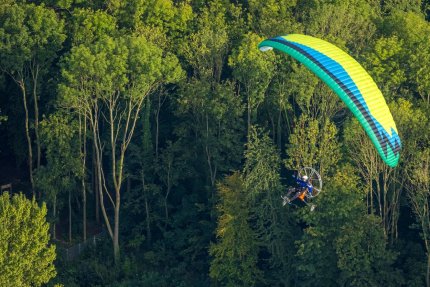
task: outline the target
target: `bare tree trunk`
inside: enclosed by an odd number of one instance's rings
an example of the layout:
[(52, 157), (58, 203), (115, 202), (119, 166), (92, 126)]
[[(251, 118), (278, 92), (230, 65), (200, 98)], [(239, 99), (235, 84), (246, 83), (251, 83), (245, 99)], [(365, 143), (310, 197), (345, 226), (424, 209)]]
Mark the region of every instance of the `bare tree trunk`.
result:
[(83, 199), (83, 236), (84, 242), (87, 238), (87, 219), (86, 207), (87, 203), (85, 185), (84, 178), (83, 181), (82, 185)]
[(96, 223), (99, 224), (100, 222), (100, 214), (99, 193), (100, 187), (98, 183), (98, 169), (97, 169), (95, 152), (94, 150), (92, 157), (93, 157), (93, 161), (92, 166), (93, 164), (93, 170), (92, 177), (95, 196), (95, 215)]
[[(40, 168), (41, 154), (41, 147), (39, 135), (39, 110), (38, 105), (37, 88), (37, 84), (39, 72), (39, 66), (37, 65), (34, 67), (32, 67), (31, 71), (33, 83), (33, 93), (34, 109), (34, 113), (35, 121), (34, 119), (35, 140), (36, 144), (37, 154), (36, 168)], [(39, 197), (40, 199), (40, 195), (39, 193)]]
[(25, 114), (25, 130), (27, 142), (28, 152), (28, 158), (29, 176), (33, 197), (35, 196), (35, 192), (33, 174), (33, 155), (32, 146), (29, 127), (29, 114), (26, 96), (26, 89), (23, 80), (22, 80), (18, 82), (18, 83), (21, 89), (22, 94), (23, 98), (23, 102)]
[[(93, 104), (93, 110), (91, 114), (91, 123), (93, 128), (94, 142), (94, 148), (96, 156), (100, 201), (101, 210), (106, 223), (109, 234), (113, 242), (113, 247), (115, 262), (117, 265), (120, 259), (119, 236), (121, 189), (124, 173), (124, 167), (125, 153), (133, 135), (141, 108), (145, 97), (142, 97), (137, 103), (130, 100), (125, 103), (124, 110), (118, 103), (121, 93), (117, 91), (110, 95), (105, 102), (108, 114), (105, 118), (110, 128), (110, 140), (112, 179), (115, 195), (115, 199), (112, 198), (107, 187), (102, 163), (103, 155), (100, 136), (99, 123), (99, 108), (97, 102)], [(107, 215), (103, 197), (104, 192), (107, 195), (114, 209), (113, 229), (110, 221)], [(119, 154), (117, 159), (118, 148)]]
[(119, 262), (120, 257), (119, 238), (119, 228), (120, 208), (120, 188), (119, 188), (115, 191), (116, 193), (115, 212), (114, 219), (114, 237), (113, 241), (114, 247), (114, 253), (115, 263), (118, 264)]
[[(97, 120), (98, 111), (98, 107), (96, 104), (94, 107), (94, 114), (90, 116), (92, 116), (91, 121), (93, 137), (93, 143), (94, 149), (97, 174), (97, 178), (96, 178), (99, 194), (99, 200), (100, 206), (106, 225), (106, 227), (111, 238), (114, 239), (114, 237), (110, 222), (104, 205), (103, 194), (104, 187), (103, 183), (104, 181), (102, 171), (102, 148), (99, 143), (100, 140), (99, 135), (98, 118)], [(107, 193), (108, 197), (110, 195)]]
[(87, 219), (86, 210), (86, 186), (85, 182), (86, 174), (86, 152), (87, 154), (86, 147), (86, 119), (84, 116), (83, 133), (82, 135), (81, 129), (82, 125), (81, 121), (81, 117), (79, 115), (79, 125), (80, 123), (79, 132), (79, 136), (81, 141), (80, 148), (82, 148), (81, 161), (82, 166), (81, 175), (81, 187), (82, 191), (83, 213), (83, 236), (84, 242), (87, 238), (87, 222), (86, 217)]
[(71, 192), (69, 189), (68, 196), (68, 215), (69, 219), (68, 230), (68, 235), (69, 241), (71, 244), (72, 240), (72, 215), (71, 198)]
[(161, 108), (161, 98), (160, 100), (161, 95), (158, 95), (158, 104), (156, 114), (156, 127), (155, 144), (155, 152), (156, 160), (158, 160), (158, 156), (159, 142), (159, 116)]

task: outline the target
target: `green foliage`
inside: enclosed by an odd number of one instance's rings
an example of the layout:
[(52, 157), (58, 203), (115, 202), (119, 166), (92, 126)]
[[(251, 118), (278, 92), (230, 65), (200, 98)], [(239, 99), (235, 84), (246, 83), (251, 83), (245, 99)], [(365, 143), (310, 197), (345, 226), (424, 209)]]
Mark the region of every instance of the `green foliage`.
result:
[(262, 270), (265, 274), (262, 280), (266, 284), (272, 285), (277, 282), (281, 282), (286, 285), (290, 284), (294, 277), (294, 259), (295, 249), (290, 243), (297, 239), (300, 233), (294, 222), (293, 218), (281, 205), (281, 197), (283, 188), (281, 184), (280, 172), (281, 162), (279, 152), (275, 147), (273, 142), (265, 132), (260, 128), (256, 127), (252, 127), (245, 153), (245, 161), (243, 174), (243, 178), (247, 194), (247, 199), (251, 204), (250, 209), (252, 221), (252, 227), (256, 232), (260, 248), (260, 254), (265, 254), (266, 258), (259, 260), (264, 262), (268, 265)]
[(320, 36), (325, 39), (342, 47), (351, 47), (354, 52), (359, 51), (365, 47), (375, 32), (376, 28), (373, 21), (378, 16), (379, 8), (379, 1), (353, 0), (344, 1), (340, 0), (330, 1), (312, 0), (310, 1), (303, 1), (298, 6), (298, 16), (303, 19), (305, 30), (305, 34)]
[(406, 72), (402, 67), (405, 63), (404, 46), (403, 41), (396, 36), (394, 36), (387, 38), (383, 37), (377, 40), (373, 49), (372, 52), (365, 57), (367, 64), (368, 70), (372, 77), (379, 86), (382, 87), (383, 94), (389, 99), (394, 97), (402, 84), (406, 81)]
[(284, 161), (287, 168), (297, 170), (305, 166), (318, 166), (321, 175), (325, 175), (326, 172), (330, 173), (340, 158), (339, 149), (339, 144), (336, 140), (337, 128), (331, 121), (320, 122), (316, 119), (311, 118), (305, 114), (302, 114), (297, 122), (294, 130), (290, 137), (290, 142), (287, 146), (286, 153), (288, 154), (289, 158)]
[(394, 13), (397, 11), (404, 11), (406, 12), (410, 11), (419, 14), (422, 12), (421, 9), (423, 5), (423, 1), (421, 0), (388, 0), (383, 2), (382, 3), (382, 9), (384, 13)]
[(57, 53), (61, 48), (66, 36), (63, 32), (64, 22), (58, 18), (54, 11), (43, 6), (37, 6), (33, 4), (5, 4), (0, 6), (0, 37), (1, 41), (0, 50), (0, 66), (2, 70), (19, 77), (19, 73), (23, 73), (24, 66), (37, 65), (44, 67), (55, 59)]
[[(428, 106), (430, 103), (430, 72), (429, 68), (430, 58), (430, 37), (424, 36), (418, 43), (414, 45), (414, 52), (410, 54), (410, 58), (409, 58), (411, 70), (409, 75), (410, 80), (415, 87), (419, 95), (425, 102)], [(430, 29), (430, 24), (427, 24), (429, 29)]]
[[(198, 170), (203, 168), (205, 172), (203, 175), (208, 178), (211, 186), (215, 184), (216, 177), (221, 173), (228, 172), (233, 169), (236, 169), (241, 159), (243, 147), (240, 144), (243, 134), (243, 105), (240, 98), (234, 95), (234, 87), (230, 82), (219, 84), (204, 80), (191, 79), (189, 82), (182, 85), (182, 89), (177, 100), (177, 106), (176, 111), (177, 115), (182, 121), (175, 128), (175, 132), (180, 138), (182, 145), (189, 145), (189, 162), (197, 161), (195, 168)], [(193, 157), (193, 152), (204, 154), (204, 157), (197, 158)]]
[(239, 173), (235, 173), (225, 179), (223, 183), (218, 184), (218, 191), (220, 194), (220, 203), (216, 206), (220, 214), (216, 231), (218, 241), (210, 246), (210, 254), (213, 258), (211, 262), (210, 273), (211, 278), (218, 281), (224, 286), (254, 286), (259, 280), (261, 273), (257, 266), (258, 251), (257, 244), (256, 235), (252, 230), (248, 222), (249, 218), (248, 200), (246, 200), (246, 195), (243, 182)]
[[(47, 164), (39, 168), (36, 172), (36, 185), (37, 189), (41, 190), (43, 197), (52, 202), (59, 193), (76, 189), (78, 181), (83, 175), (81, 171), (81, 167), (78, 132), (78, 123), (65, 113), (59, 113), (57, 114), (51, 114), (49, 118), (45, 119), (41, 122), (41, 139), (42, 145), (45, 149)], [(57, 204), (61, 205), (61, 202)]]
[(251, 130), (245, 154), (245, 163), (243, 172), (245, 181), (246, 188), (251, 195), (256, 195), (265, 192), (272, 192), (273, 189), (279, 188), (280, 180), (280, 165), (281, 163), (279, 153), (273, 145), (272, 141), (259, 127), (252, 127)]
[(301, 281), (303, 286), (311, 286), (316, 282), (324, 286), (381, 286), (398, 286), (402, 281), (400, 273), (392, 268), (396, 254), (387, 249), (380, 218), (365, 214), (365, 205), (362, 199), (364, 195), (357, 188), (358, 177), (353, 176), (353, 170), (351, 166), (343, 166), (342, 171), (339, 171), (325, 188), (324, 194), (318, 198), (316, 211), (309, 213), (305, 208), (301, 213), (307, 225), (303, 238), (297, 242), (299, 249), (297, 258)]
[(287, 33), (297, 33), (301, 31), (300, 23), (296, 22), (294, 18), (293, 10), (296, 6), (298, 1), (291, 1), (287, 0), (277, 1), (273, 0), (267, 1), (250, 0), (248, 4), (249, 6), (248, 10), (249, 10), (248, 20), (252, 30), (257, 32), (260, 35), (268, 36), (281, 35)]
[(200, 15), (196, 21), (196, 31), (190, 35), (188, 41), (183, 43), (183, 45), (179, 48), (181, 53), (185, 58), (193, 70), (194, 76), (200, 79), (213, 79), (215, 82), (220, 80), (222, 71), (229, 47), (229, 43), (228, 26), (226, 22), (225, 10), (226, 8), (220, 3), (214, 1), (211, 2), (208, 8), (203, 9)]
[[(119, 186), (122, 200), (118, 231), (123, 259), (115, 266), (109, 239), (72, 262), (58, 261), (58, 278), (50, 283), (68, 286), (313, 286), (429, 286), (427, 257), (429, 242), (428, 189), (430, 74), (429, 1), (411, 0), (297, 0), (238, 1), (166, 0), (94, 1), (72, 0), (3, 0), (0, 5), (1, 131), (0, 183), (13, 182), (15, 188), (27, 180), (20, 177), (21, 165), (27, 158), (21, 119), (24, 113), (16, 85), (20, 84), (31, 108), (31, 93), (40, 104), (40, 140), (42, 144), (42, 166), (35, 171), (36, 187), (48, 203), (49, 215), (55, 199), (57, 211), (57, 233), (62, 233), (65, 215), (63, 194), (76, 189), (83, 176), (90, 192), (97, 177), (92, 161), (100, 154), (106, 204), (111, 203), (112, 186)], [(384, 165), (364, 131), (329, 88), (306, 68), (291, 57), (278, 53), (261, 53), (256, 46), (263, 38), (290, 33), (310, 34), (328, 40), (354, 56), (370, 73), (388, 101), (402, 141), (399, 167), (391, 169)], [(312, 201), (317, 209), (283, 207), (281, 199), (291, 171), (306, 165), (317, 168), (324, 180), (323, 192)], [(23, 260), (4, 255), (4, 262), (22, 266), (4, 285), (30, 286), (19, 281), (20, 276), (39, 269), (26, 267), (28, 252), (24, 253)], [(100, 224), (94, 220), (96, 193), (87, 192), (88, 232)], [(85, 116), (88, 134), (86, 166), (82, 167), (83, 138), (79, 139), (79, 122), (83, 124)], [(29, 108), (29, 146), (33, 147), (36, 113)], [(83, 198), (73, 193), (71, 210), (82, 212)], [(53, 266), (38, 272), (46, 281), (54, 275)], [(119, 168), (124, 168), (118, 185), (112, 175), (120, 175)], [(47, 264), (45, 259), (35, 259), (32, 265)], [(108, 206), (106, 217), (112, 219), (114, 212)], [(100, 144), (99, 151), (94, 148), (94, 141)], [(74, 218), (78, 227), (82, 219)], [(116, 160), (123, 154), (124, 162)], [(229, 176), (235, 170), (243, 171)]]
[(233, 70), (233, 75), (243, 86), (247, 98), (248, 114), (248, 126), (255, 120), (257, 113), (258, 106), (263, 102), (266, 89), (267, 89), (274, 72), (274, 55), (270, 53), (262, 55), (257, 46), (259, 42), (264, 39), (253, 33), (248, 33), (243, 39), (238, 48), (233, 50), (231, 55), (228, 61), (230, 66)]
[(416, 152), (422, 151), (422, 147), (426, 147), (430, 136), (422, 131), (427, 129), (430, 123), (425, 106), (422, 107), (415, 105), (410, 101), (403, 99), (398, 99), (397, 101), (389, 104), (390, 109), (393, 113), (400, 135), (404, 139), (403, 144), (404, 147), (402, 155), (406, 163), (411, 156), (413, 157)]
[(427, 36), (430, 28), (428, 23), (422, 15), (411, 12), (396, 11), (396, 12), (383, 19), (383, 20), (379, 28), (384, 36), (391, 36), (395, 35), (399, 38), (403, 40), (405, 44), (412, 45), (419, 41), (421, 39), (425, 39)]
[(146, 1), (142, 0), (123, 1), (113, 0), (109, 0), (107, 6), (107, 10), (113, 14), (118, 19), (119, 27), (134, 30), (138, 30), (145, 29), (145, 27), (150, 27), (153, 29), (159, 30), (173, 38), (186, 31), (188, 27), (188, 23), (193, 16), (192, 9), (187, 1), (155, 0)]
[(142, 36), (133, 35), (116, 38), (104, 35), (90, 44), (81, 44), (72, 48), (70, 54), (64, 59), (62, 73), (65, 82), (60, 85), (60, 92), (67, 106), (76, 108), (85, 109), (81, 104), (84, 99), (90, 104), (93, 96), (97, 96), (101, 100), (106, 100), (116, 92), (121, 94), (124, 100), (133, 103), (139, 102), (144, 97), (159, 86), (161, 82), (168, 83), (178, 80), (182, 75), (182, 71), (176, 57), (168, 53), (164, 55), (162, 50), (155, 45), (149, 42)]
[(289, 155), (289, 159), (287, 159), (286, 164), (287, 168), (291, 169), (296, 170), (304, 166), (314, 166), (316, 163), (315, 155), (317, 154), (317, 138), (319, 131), (318, 125), (318, 121), (311, 119), (305, 115), (302, 115), (296, 124), (296, 127), (290, 137), (290, 142), (288, 145), (286, 153)]
[(387, 250), (385, 238), (381, 226), (381, 220), (378, 216), (369, 215), (367, 216), (362, 216), (355, 220), (349, 225), (341, 227), (341, 234), (335, 239), (336, 253), (338, 257), (337, 262), (337, 266), (340, 271), (340, 275), (337, 281), (340, 286), (398, 286), (403, 282), (400, 272), (391, 267), (394, 263), (397, 256), (394, 252)]
[(39, 207), (34, 199), (30, 201), (22, 194), (11, 196), (7, 193), (0, 195), (0, 217), (2, 223), (0, 227), (0, 284), (3, 286), (41, 286), (46, 283), (57, 274), (53, 262), (55, 259), (55, 246), (49, 244), (49, 226), (45, 219), (47, 211), (45, 204)]
[(81, 44), (89, 44), (101, 39), (102, 38), (107, 35), (111, 36), (115, 33), (117, 24), (115, 18), (105, 12), (100, 10), (96, 11), (92, 11), (91, 9), (75, 9), (72, 16), (71, 27), (70, 26), (71, 40), (73, 45), (77, 46)]

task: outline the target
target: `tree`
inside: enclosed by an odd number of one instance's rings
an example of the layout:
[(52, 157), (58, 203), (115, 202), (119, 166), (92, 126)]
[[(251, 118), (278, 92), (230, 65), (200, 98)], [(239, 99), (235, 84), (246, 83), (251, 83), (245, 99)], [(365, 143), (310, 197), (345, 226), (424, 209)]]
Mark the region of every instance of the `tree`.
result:
[(295, 222), (294, 217), (289, 210), (283, 207), (281, 198), (284, 188), (281, 184), (280, 172), (281, 166), (281, 161), (279, 153), (274, 144), (266, 132), (257, 127), (252, 127), (248, 142), (246, 145), (245, 160), (243, 171), (243, 180), (247, 194), (247, 199), (250, 203), (249, 211), (252, 219), (251, 226), (258, 238), (260, 255), (259, 262), (264, 262), (262, 270), (264, 273), (264, 283), (267, 285), (274, 285), (278, 282), (282, 282), (286, 287), (294, 280), (294, 257), (296, 250), (290, 243), (299, 238), (301, 232)]
[(156, 0), (147, 1), (141, 0), (135, 0), (124, 2), (123, 1), (111, 0), (108, 5), (108, 11), (115, 15), (122, 28), (143, 31), (147, 30), (150, 26), (150, 30), (156, 30), (168, 35), (169, 39), (175, 39), (181, 36), (186, 31), (188, 27), (187, 25), (193, 16), (191, 7), (188, 1)]
[(303, 2), (297, 5), (297, 9), (296, 18), (300, 19), (303, 23), (305, 34), (313, 35), (317, 37), (319, 36), (341, 47), (350, 47), (353, 52), (357, 52), (366, 47), (376, 31), (375, 19), (379, 16), (380, 7), (378, 1), (354, 0), (342, 1), (338, 0), (332, 1), (324, 1), (312, 0)]
[(163, 198), (164, 205), (165, 223), (165, 229), (167, 225), (169, 220), (169, 214), (168, 201), (173, 187), (175, 187), (180, 179), (185, 179), (187, 172), (186, 170), (187, 166), (184, 161), (181, 157), (181, 153), (179, 147), (179, 142), (173, 143), (168, 141), (166, 148), (161, 150), (159, 158), (160, 162), (157, 167), (157, 174), (164, 187), (165, 192)]
[(244, 132), (243, 127), (243, 121), (241, 117), (243, 113), (243, 108), (241, 100), (236, 96), (232, 83), (215, 83), (211, 84), (207, 81), (194, 79), (188, 83), (184, 83), (177, 102), (178, 106), (176, 111), (177, 115), (182, 121), (175, 129), (176, 133), (180, 138), (182, 145), (190, 144), (201, 157), (196, 158), (194, 156), (191, 161), (197, 162), (197, 169), (204, 165), (205, 175), (209, 186), (214, 187), (216, 181), (220, 174), (224, 173), (236, 168), (240, 162), (242, 152), (241, 139)]
[(220, 1), (211, 1), (207, 8), (202, 9), (198, 18), (196, 18), (196, 31), (189, 36), (187, 43), (180, 47), (180, 52), (185, 58), (192, 69), (194, 77), (211, 82), (219, 83), (221, 79), (224, 64), (229, 51), (229, 28), (226, 17), (226, 7)]
[(371, 51), (364, 58), (365, 60), (363, 64), (366, 66), (368, 71), (376, 83), (378, 83), (384, 96), (388, 99), (392, 99), (397, 96), (400, 89), (407, 79), (406, 76), (406, 72), (404, 68), (406, 60), (403, 41), (395, 35), (391, 37), (382, 37), (377, 39)]
[(389, 104), (392, 113), (402, 140), (402, 153), (400, 159), (399, 167), (394, 169), (389, 167), (383, 162), (367, 136), (357, 121), (350, 122), (346, 126), (344, 134), (345, 150), (356, 167), (359, 174), (364, 181), (367, 191), (367, 201), (369, 214), (377, 214), (382, 217), (386, 236), (391, 238), (391, 242), (398, 237), (398, 228), (397, 228), (402, 191), (407, 181), (406, 168), (409, 162), (413, 162), (416, 152), (419, 151), (423, 141), (423, 135), (422, 131), (428, 122), (424, 113), (410, 102), (403, 99), (399, 99)]
[(329, 120), (322, 122), (317, 119), (314, 119), (303, 113), (297, 121), (295, 128), (289, 139), (290, 143), (287, 146), (286, 152), (288, 156), (285, 162), (287, 168), (297, 170), (305, 166), (314, 166), (318, 168), (321, 176), (330, 175), (340, 158), (340, 149), (339, 144), (336, 139), (337, 130), (335, 125)]
[(79, 180), (84, 178), (84, 173), (82, 170), (82, 165), (80, 159), (80, 147), (78, 135), (79, 123), (68, 114), (60, 111), (52, 114), (47, 118), (41, 121), (41, 143), (46, 155), (46, 164), (36, 170), (35, 177), (36, 189), (40, 191), (44, 199), (50, 203), (49, 207), (52, 212), (52, 237), (56, 240), (56, 223), (60, 208), (64, 202), (64, 197), (68, 197), (69, 217), (69, 243), (72, 240), (71, 195), (77, 188)]
[(427, 268), (425, 277), (426, 279), (426, 286), (430, 286), (430, 208), (429, 204), (430, 198), (430, 148), (428, 147), (423, 151), (418, 151), (415, 160), (409, 163), (407, 172), (408, 178), (407, 191), (408, 189), (408, 197), (411, 203), (412, 209), (416, 217), (417, 226), (421, 231), (421, 236), (423, 240), (427, 255)]
[(293, 11), (297, 6), (298, 1), (282, 0), (274, 0), (266, 1), (250, 0), (248, 2), (249, 8), (248, 19), (249, 25), (253, 31), (260, 35), (267, 36), (281, 35), (287, 31), (290, 33), (298, 32), (300, 30), (301, 26), (299, 22), (295, 21)]
[(337, 257), (337, 265), (340, 271), (340, 275), (337, 280), (339, 286), (398, 286), (403, 280), (399, 271), (392, 267), (398, 254), (386, 248), (388, 243), (385, 239), (383, 230), (381, 228), (381, 218), (373, 215), (363, 215), (351, 223), (341, 227), (341, 233), (335, 240), (335, 246)]
[(239, 81), (245, 92), (247, 108), (247, 117), (248, 135), (249, 135), (252, 123), (256, 120), (257, 112), (258, 108), (264, 100), (264, 96), (274, 72), (274, 56), (272, 53), (262, 54), (256, 47), (263, 39), (257, 35), (249, 32), (243, 39), (239, 47), (233, 50), (229, 58), (229, 65), (233, 70), (233, 76)]
[(383, 13), (394, 13), (397, 11), (406, 11), (404, 12), (410, 11), (414, 12), (418, 14), (422, 12), (421, 9), (424, 5), (422, 0), (387, 0), (381, 3)]
[(226, 58), (230, 49), (229, 38), (230, 27), (227, 22), (227, 8), (225, 4), (218, 1), (211, 1), (207, 7), (202, 9), (200, 17), (196, 18), (196, 31), (190, 35), (188, 43), (182, 46), (180, 50), (192, 70), (193, 76), (181, 85), (175, 113), (182, 121), (175, 129), (176, 134), (181, 138), (182, 145), (189, 144), (196, 148), (196, 153), (204, 155), (193, 160), (199, 169), (204, 166), (205, 175), (212, 192), (216, 180), (220, 174), (237, 168), (242, 153), (240, 143), (243, 131), (241, 118), (243, 111), (241, 99), (236, 96), (234, 83), (228, 80), (223, 81), (222, 77)]
[(210, 246), (209, 253), (213, 258), (211, 262), (210, 273), (210, 277), (219, 282), (224, 286), (255, 286), (260, 279), (261, 273), (257, 266), (258, 254), (258, 246), (255, 232), (251, 228), (248, 221), (250, 217), (248, 206), (249, 202), (246, 198), (246, 194), (243, 181), (239, 173), (234, 173), (218, 185), (218, 189), (220, 197), (220, 201), (217, 207), (219, 215), (216, 233), (218, 241)]
[(25, 132), (27, 141), (28, 155), (29, 176), (32, 190), (34, 193), (33, 168), (33, 151), (32, 146), (33, 142), (30, 130), (30, 114), (28, 100), (28, 94), (32, 94), (34, 117), (34, 133), (36, 145), (36, 167), (40, 167), (41, 157), (41, 149), (39, 131), (39, 114), (40, 88), (41, 80), (48, 70), (56, 57), (56, 53), (61, 49), (65, 36), (63, 29), (64, 23), (56, 15), (54, 11), (44, 7), (43, 5), (39, 6), (32, 4), (5, 4), (0, 7), (0, 36), (1, 40), (0, 51), (0, 66), (1, 70), (9, 75), (20, 88), (25, 114)]
[[(65, 58), (62, 73), (64, 81), (60, 86), (63, 102), (88, 120), (91, 130), (97, 170), (97, 183), (100, 196), (101, 209), (109, 233), (112, 239), (115, 259), (119, 261), (119, 220), (121, 200), (121, 188), (124, 177), (125, 154), (133, 137), (139, 115), (142, 109), (145, 98), (163, 84), (174, 82), (182, 76), (182, 71), (177, 59), (174, 55), (167, 53), (141, 35), (135, 35), (119, 36), (115, 33), (112, 35), (104, 35), (90, 43), (81, 44), (73, 47), (69, 55)], [(109, 219), (103, 200), (105, 194), (108, 198), (114, 212), (113, 220)], [(104, 165), (106, 154), (103, 150), (105, 145), (109, 148), (109, 172)], [(109, 175), (111, 186), (107, 180)], [(110, 196), (112, 188), (114, 196)], [(107, 128), (103, 129), (105, 123)]]
[[(411, 74), (410, 72), (411, 77), (410, 81), (414, 84), (417, 92), (420, 97), (424, 102), (428, 106), (430, 106), (430, 71), (429, 65), (430, 61), (430, 38), (427, 34), (425, 38), (424, 36), (414, 47), (415, 48), (413, 52), (410, 52), (410, 58)], [(430, 31), (430, 24), (427, 25)]]
[(364, 193), (357, 188), (358, 178), (354, 173), (353, 167), (347, 165), (342, 167), (324, 189), (324, 195), (317, 198), (317, 209), (313, 212), (308, 212), (308, 208), (299, 211), (306, 225), (303, 237), (296, 243), (299, 247), (297, 255), (299, 275), (298, 280), (302, 286), (314, 286), (315, 282), (323, 286), (398, 286), (402, 281), (399, 271), (392, 268), (396, 254), (386, 248), (387, 243), (381, 225), (381, 218), (366, 214), (366, 207), (362, 200)]
[(429, 205), (430, 193), (430, 137), (428, 133), (423, 133), (423, 130), (428, 130), (430, 123), (428, 115), (427, 105), (425, 102), (422, 107), (417, 105), (413, 105), (408, 101), (404, 100), (400, 100), (392, 105), (394, 110), (398, 115), (396, 119), (402, 132), (403, 146), (403, 150), (402, 155), (404, 164), (403, 167), (404, 172), (400, 175), (405, 178), (404, 186), (407, 192), (407, 197), (411, 205), (412, 210), (415, 215), (416, 227), (420, 230), (421, 234), (427, 254), (427, 268), (425, 276), (427, 286), (430, 286), (430, 227), (429, 223), (430, 217)]
[(0, 195), (0, 218), (2, 223), (0, 227), (0, 284), (3, 286), (41, 286), (46, 283), (56, 275), (55, 267), (53, 263), (56, 255), (55, 250), (55, 246), (49, 244), (49, 226), (45, 219), (47, 211), (45, 204), (39, 207), (34, 198), (30, 201), (22, 194), (11, 196), (7, 193)]

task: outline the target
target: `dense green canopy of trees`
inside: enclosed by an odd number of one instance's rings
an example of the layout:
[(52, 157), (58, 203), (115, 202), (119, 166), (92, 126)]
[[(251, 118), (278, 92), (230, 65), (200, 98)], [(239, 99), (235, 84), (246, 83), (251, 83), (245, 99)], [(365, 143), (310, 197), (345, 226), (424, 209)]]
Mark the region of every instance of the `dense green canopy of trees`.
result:
[[(44, 284), (74, 286), (430, 286), (430, 2), (426, 0), (269, 0), (265, 1), (191, 0), (96, 0), (2, 0), (0, 6), (0, 185), (12, 183), (13, 192), (21, 191), (34, 201), (26, 203), (24, 196), (0, 197), (1, 204), (22, 206), (22, 213), (2, 213), (1, 246), (16, 246), (18, 251), (1, 250), (0, 279), (7, 284), (16, 273), (22, 286)], [(304, 33), (332, 42), (355, 57), (369, 72), (383, 93), (396, 122), (403, 145), (399, 165), (394, 170), (384, 164), (357, 121), (328, 87), (298, 62), (282, 53), (261, 53), (256, 46), (264, 38), (291, 33)], [(312, 201), (317, 207), (312, 213), (308, 207), (283, 206), (281, 197), (294, 182), (291, 175), (304, 164), (318, 169), (324, 181), (323, 193)], [(70, 261), (66, 248), (85, 241), (86, 249)], [(31, 252), (22, 251), (34, 240)], [(103, 239), (94, 246), (94, 234)]]

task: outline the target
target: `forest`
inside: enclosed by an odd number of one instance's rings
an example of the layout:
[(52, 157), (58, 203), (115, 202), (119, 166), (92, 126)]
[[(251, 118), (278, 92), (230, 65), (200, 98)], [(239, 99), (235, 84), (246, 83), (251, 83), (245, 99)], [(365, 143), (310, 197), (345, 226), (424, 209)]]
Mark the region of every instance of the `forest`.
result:
[[(189, 0), (0, 0), (0, 212), (0, 286), (285, 286), (430, 286), (430, 0)], [(260, 52), (257, 45), (265, 39), (288, 34), (303, 34), (322, 39), (337, 46), (357, 60), (377, 84), (395, 121), (402, 145), (398, 165), (392, 168), (384, 163), (362, 126), (334, 91), (304, 65), (287, 54), (277, 51)], [(322, 187), (320, 194), (311, 200), (313, 207), (283, 203), (282, 198), (295, 183), (293, 176), (304, 167), (312, 167), (321, 175)]]

